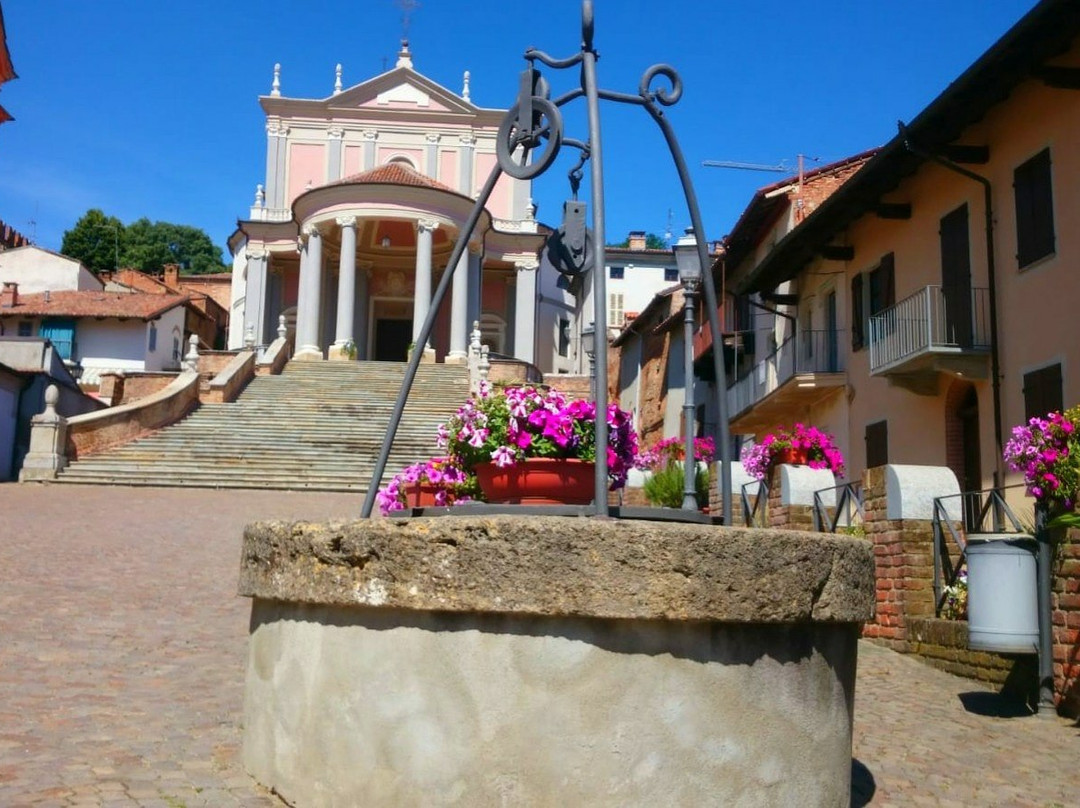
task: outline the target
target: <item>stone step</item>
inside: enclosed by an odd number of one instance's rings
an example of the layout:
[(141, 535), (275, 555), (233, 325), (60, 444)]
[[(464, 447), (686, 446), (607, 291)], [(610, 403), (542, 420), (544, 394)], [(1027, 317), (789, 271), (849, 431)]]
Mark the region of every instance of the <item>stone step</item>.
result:
[[(309, 490), (366, 491), (404, 375), (404, 363), (365, 363), (291, 362), (281, 375), (254, 378), (235, 402), (202, 405), (178, 423), (126, 445), (77, 461), (59, 474), (61, 482), (133, 485), (164, 485), (243, 488), (299, 488)], [(467, 370), (457, 366), (425, 365), (420, 368), (395, 437), (394, 450), (388, 462), (387, 477), (406, 465), (437, 455), (436, 430), (468, 397)]]

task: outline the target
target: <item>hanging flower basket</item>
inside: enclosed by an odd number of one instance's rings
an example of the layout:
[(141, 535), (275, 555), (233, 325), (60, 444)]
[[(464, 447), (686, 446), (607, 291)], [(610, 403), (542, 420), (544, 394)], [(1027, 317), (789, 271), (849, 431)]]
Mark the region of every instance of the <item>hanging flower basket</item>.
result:
[(512, 465), (501, 467), (492, 462), (476, 463), (475, 470), (480, 487), (488, 503), (543, 505), (568, 504), (589, 504), (594, 500), (595, 463), (569, 458), (526, 458)]

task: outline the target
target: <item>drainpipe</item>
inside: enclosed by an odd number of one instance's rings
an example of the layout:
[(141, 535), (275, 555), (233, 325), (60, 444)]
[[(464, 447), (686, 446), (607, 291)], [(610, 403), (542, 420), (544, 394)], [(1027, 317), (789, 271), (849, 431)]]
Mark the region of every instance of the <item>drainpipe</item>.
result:
[[(943, 157), (922, 150), (913, 143), (903, 122), (897, 122), (906, 148), (914, 154), (937, 163), (947, 169), (980, 183), (984, 190), (989, 291), (990, 303), (992, 383), (995, 438), (997, 451), (995, 469), (995, 490), (1003, 483), (1003, 449), (996, 295), (996, 283), (993, 242), (993, 222), (991, 188), (989, 180)], [(1037, 605), (1039, 629), (1038, 660), (1038, 714), (1052, 717), (1056, 712), (1054, 700), (1054, 679), (1052, 658), (1051, 589), (1051, 576), (1050, 569), (1052, 558), (1050, 542), (1047, 534), (1045, 509), (1036, 508), (1036, 537), (1038, 544), (1037, 567)]]
[(902, 121), (898, 121), (898, 128), (906, 149), (910, 152), (981, 184), (984, 190), (985, 230), (989, 292), (993, 416), (996, 451), (994, 478), (994, 489), (1000, 488), (1004, 480), (1003, 438), (999, 349), (995, 260), (993, 233), (992, 187), (989, 180), (939, 155), (933, 154), (919, 147), (910, 139), (907, 128)]

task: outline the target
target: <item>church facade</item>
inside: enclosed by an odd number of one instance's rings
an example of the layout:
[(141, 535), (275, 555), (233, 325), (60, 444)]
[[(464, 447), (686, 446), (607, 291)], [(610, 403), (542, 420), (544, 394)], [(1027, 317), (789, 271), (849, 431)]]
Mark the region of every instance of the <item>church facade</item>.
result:
[[(323, 99), (289, 98), (280, 92), (280, 69), (276, 65), (271, 93), (258, 99), (267, 119), (266, 181), (257, 189), (255, 203), (228, 242), (233, 258), (229, 348), (272, 342), (281, 314), (295, 334), (296, 358), (403, 361), (417, 338), (435, 290), (479, 192), (496, 162), (495, 143), (505, 110), (481, 108), (470, 102), (467, 72), (460, 96), (416, 72), (406, 42), (393, 69), (351, 88), (342, 88), (340, 65), (333, 94)], [(544, 321), (538, 255), (543, 239), (530, 197), (531, 183), (501, 176), (462, 257), (426, 348), (440, 361), (465, 362), (471, 325), (476, 320), (492, 353), (510, 356), (550, 369), (552, 338), (537, 339), (537, 325)]]

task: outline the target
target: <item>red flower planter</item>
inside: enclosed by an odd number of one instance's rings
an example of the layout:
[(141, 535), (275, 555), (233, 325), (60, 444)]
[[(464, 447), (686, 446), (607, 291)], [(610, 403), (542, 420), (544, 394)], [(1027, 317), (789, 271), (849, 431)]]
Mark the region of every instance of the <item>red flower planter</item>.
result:
[(777, 465), (781, 464), (804, 465), (808, 463), (808, 454), (805, 449), (797, 448), (787, 448), (777, 453), (775, 461)]
[(425, 507), (435, 506), (437, 504), (435, 496), (439, 488), (433, 484), (429, 483), (412, 483), (404, 488), (406, 500), (406, 508)]
[(594, 500), (595, 468), (593, 463), (574, 459), (552, 458), (528, 458), (522, 463), (500, 468), (492, 462), (476, 464), (475, 469), (480, 487), (489, 503), (546, 505), (553, 504), (589, 504)]

